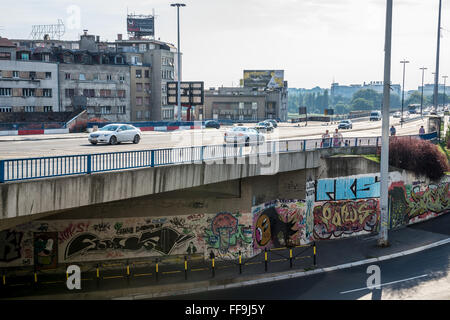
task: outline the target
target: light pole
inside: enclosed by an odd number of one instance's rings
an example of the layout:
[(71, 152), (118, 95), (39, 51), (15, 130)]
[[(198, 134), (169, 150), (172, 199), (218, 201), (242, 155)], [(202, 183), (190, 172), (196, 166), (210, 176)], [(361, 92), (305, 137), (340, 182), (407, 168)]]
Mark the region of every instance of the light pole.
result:
[(443, 108), (445, 108), (446, 100), (445, 91), (446, 87), (445, 89), (446, 85), (446, 78), (449, 78), (447, 77), (449, 76), (446, 75), (442, 76), (444, 79), (444, 89), (443, 104)]
[(178, 111), (177, 120), (181, 122), (181, 115), (182, 111), (181, 106), (181, 90), (180, 86), (181, 76), (181, 69), (180, 48), (180, 33), (179, 12), (179, 8), (182, 7), (186, 6), (185, 4), (181, 3), (174, 3), (170, 5), (173, 7), (177, 7), (177, 33), (178, 43), (177, 48), (178, 46), (177, 53), (178, 74), (177, 87), (177, 93)]
[(405, 67), (406, 63), (409, 63), (409, 61), (404, 60), (399, 62), (403, 64), (403, 77), (402, 94), (402, 107), (400, 123), (402, 127), (403, 121), (404, 103), (404, 95), (405, 87), (404, 89), (405, 83)]
[(378, 246), (385, 247), (389, 245), (388, 240), (388, 191), (389, 169), (389, 120), (390, 98), (390, 91), (391, 53), (392, 23), (392, 12), (393, 0), (387, 0), (385, 38), (384, 72), (383, 95), (382, 118), (382, 127), (380, 169), (380, 229), (378, 241)]
[(421, 99), (421, 117), (423, 120), (423, 99), (424, 83), (424, 71), (428, 69), (425, 67), (423, 67), (418, 69), (422, 70), (422, 82)]
[(441, 0), (439, 0), (439, 8), (438, 23), (437, 42), (436, 63), (436, 68), (434, 76), (435, 76), (434, 89), (434, 97), (433, 102), (435, 110), (437, 111), (438, 99), (438, 88), (439, 68), (439, 63), (440, 43), (440, 39), (441, 19)]

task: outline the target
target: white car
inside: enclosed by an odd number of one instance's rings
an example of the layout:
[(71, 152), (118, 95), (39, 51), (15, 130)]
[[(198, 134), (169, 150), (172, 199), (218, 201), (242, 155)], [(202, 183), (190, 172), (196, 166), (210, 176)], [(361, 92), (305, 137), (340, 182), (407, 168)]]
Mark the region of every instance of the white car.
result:
[(400, 118), (401, 117), (401, 113), (402, 112), (398, 111), (394, 113), (393, 116), (395, 118)]
[(245, 143), (246, 146), (249, 146), (251, 144), (260, 144), (264, 143), (265, 139), (264, 135), (255, 129), (247, 127), (233, 127), (233, 128), (224, 133), (224, 143)]
[(98, 143), (107, 143), (113, 145), (123, 142), (132, 142), (136, 144), (139, 143), (142, 134), (140, 129), (128, 124), (110, 124), (101, 128), (97, 131), (90, 133), (88, 139), (91, 144), (95, 145)]

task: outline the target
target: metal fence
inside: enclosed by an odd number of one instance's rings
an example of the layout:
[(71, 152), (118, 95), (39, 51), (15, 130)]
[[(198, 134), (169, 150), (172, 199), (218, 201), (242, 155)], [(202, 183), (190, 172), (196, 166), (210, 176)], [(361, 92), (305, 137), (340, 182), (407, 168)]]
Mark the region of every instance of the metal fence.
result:
[[(14, 181), (93, 173), (140, 168), (190, 163), (203, 163), (210, 160), (236, 158), (251, 155), (270, 155), (275, 153), (308, 151), (326, 148), (368, 146), (378, 146), (382, 143), (380, 137), (358, 137), (354, 138), (345, 138), (337, 141), (332, 138), (322, 139), (316, 139), (267, 141), (260, 145), (252, 143), (248, 145), (240, 144), (227, 144), (183, 147), (173, 148), (105, 153), (46, 157), (0, 160), (0, 183)], [(412, 138), (434, 139), (437, 133), (420, 136), (406, 136)]]

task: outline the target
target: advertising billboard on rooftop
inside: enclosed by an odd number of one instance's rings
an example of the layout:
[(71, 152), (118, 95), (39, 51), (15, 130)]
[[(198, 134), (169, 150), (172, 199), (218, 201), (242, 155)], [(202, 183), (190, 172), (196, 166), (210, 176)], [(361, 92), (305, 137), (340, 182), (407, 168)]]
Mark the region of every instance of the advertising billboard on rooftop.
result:
[(284, 86), (284, 70), (244, 70), (244, 87), (270, 88), (280, 88)]
[(150, 35), (154, 35), (154, 18), (152, 17), (140, 18), (128, 17), (127, 20), (127, 31), (136, 33), (142, 36)]

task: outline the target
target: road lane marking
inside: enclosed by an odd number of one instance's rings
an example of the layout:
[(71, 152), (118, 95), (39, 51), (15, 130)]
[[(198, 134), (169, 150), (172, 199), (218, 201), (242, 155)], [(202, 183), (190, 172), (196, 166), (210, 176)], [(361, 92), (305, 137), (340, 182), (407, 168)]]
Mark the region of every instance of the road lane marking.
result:
[[(386, 283), (384, 284), (380, 284), (380, 287), (397, 283), (408, 281), (416, 279), (421, 278), (428, 276), (429, 275), (425, 274), (423, 275), (414, 277), (406, 279), (400, 280), (395, 281)], [(372, 290), (367, 287), (363, 287), (365, 288), (361, 288), (347, 291), (341, 292), (340, 293), (340, 294), (344, 294), (358, 291), (367, 290)]]

